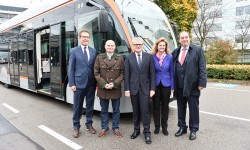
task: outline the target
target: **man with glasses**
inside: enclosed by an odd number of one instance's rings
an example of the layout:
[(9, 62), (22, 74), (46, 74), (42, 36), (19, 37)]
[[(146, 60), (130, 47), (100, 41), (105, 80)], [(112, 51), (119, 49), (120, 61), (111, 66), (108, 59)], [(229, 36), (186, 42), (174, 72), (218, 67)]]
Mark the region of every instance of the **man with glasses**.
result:
[(135, 139), (140, 133), (140, 120), (142, 120), (143, 125), (144, 129), (143, 132), (145, 137), (145, 141), (147, 144), (151, 144), (150, 120), (150, 114), (149, 107), (150, 97), (152, 97), (155, 93), (155, 67), (153, 58), (151, 54), (144, 52), (142, 52), (143, 46), (143, 41), (140, 37), (136, 37), (132, 40), (134, 48), (133, 46), (133, 48), (134, 52), (127, 56), (125, 62), (125, 96), (130, 97), (133, 109), (134, 132), (132, 133), (131, 138), (131, 139)]
[(92, 125), (93, 121), (92, 120), (94, 101), (96, 86), (96, 82), (93, 71), (93, 68), (96, 56), (96, 50), (88, 46), (89, 42), (90, 34), (87, 30), (82, 30), (79, 34), (80, 41), (80, 45), (76, 47), (71, 49), (69, 61), (69, 69), (68, 73), (69, 77), (69, 86), (74, 93), (74, 98), (73, 121), (73, 129), (74, 127), (73, 136), (77, 139), (80, 135), (80, 126), (81, 128), (80, 121), (82, 115), (83, 105), (83, 103), (86, 96), (86, 130), (88, 130), (91, 134), (95, 134), (96, 132)]

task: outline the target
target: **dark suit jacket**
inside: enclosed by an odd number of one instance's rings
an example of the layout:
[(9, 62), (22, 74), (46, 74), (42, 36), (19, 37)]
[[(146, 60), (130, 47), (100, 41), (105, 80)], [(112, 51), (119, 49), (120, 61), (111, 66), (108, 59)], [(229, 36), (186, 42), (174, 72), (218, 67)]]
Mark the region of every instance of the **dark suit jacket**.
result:
[(144, 52), (142, 52), (142, 61), (140, 69), (138, 64), (135, 53), (133, 52), (126, 57), (125, 64), (125, 88), (124, 86), (125, 91), (130, 91), (131, 96), (132, 95), (136, 95), (138, 92), (139, 86), (141, 85), (142, 90), (144, 94), (145, 95), (149, 96), (150, 94), (150, 90), (154, 90), (155, 92), (155, 70), (154, 61), (152, 55)]
[[(187, 97), (191, 95), (195, 95), (199, 96), (200, 95), (200, 91), (198, 90), (198, 86), (205, 87), (206, 87), (207, 80), (206, 67), (206, 62), (204, 54), (202, 48), (193, 44), (190, 44), (189, 47), (188, 52), (186, 55), (185, 61), (184, 62), (186, 66), (186, 70), (184, 80), (183, 92), (183, 96), (185, 96)], [(178, 47), (180, 48), (175, 49), (172, 54), (173, 55), (174, 63), (174, 69), (176, 68), (176, 64), (180, 62), (178, 62), (178, 58), (180, 51), (181, 47)], [(175, 71), (174, 77), (175, 75), (175, 92), (178, 92), (178, 83), (176, 71)], [(177, 95), (177, 93), (174, 94)]]
[(88, 46), (90, 58), (88, 63), (87, 60), (84, 60), (84, 55), (81, 46), (77, 46), (77, 47), (71, 49), (69, 61), (69, 69), (68, 73), (69, 77), (69, 86), (76, 86), (76, 88), (78, 88), (82, 89), (87, 87), (87, 85), (91, 86), (95, 86), (96, 85), (95, 76), (94, 78), (93, 68), (96, 56), (96, 50)]
[(167, 54), (163, 61), (161, 68), (159, 62), (159, 61), (156, 55), (153, 55), (153, 57), (155, 64), (156, 80), (156, 86), (158, 86), (160, 82), (161, 82), (164, 87), (171, 87), (171, 90), (174, 90), (174, 73), (173, 60), (172, 55)]

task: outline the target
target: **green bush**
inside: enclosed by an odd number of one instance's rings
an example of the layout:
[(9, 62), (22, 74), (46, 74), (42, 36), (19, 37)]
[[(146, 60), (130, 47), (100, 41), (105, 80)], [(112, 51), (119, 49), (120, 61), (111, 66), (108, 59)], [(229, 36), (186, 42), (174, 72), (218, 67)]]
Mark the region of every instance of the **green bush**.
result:
[(243, 80), (250, 80), (250, 65), (212, 65), (208, 64), (207, 67), (207, 76), (208, 78), (219, 79), (226, 79)]
[(237, 63), (237, 51), (235, 51), (233, 46), (231, 42), (229, 41), (220, 40), (216, 40), (213, 44), (210, 45), (207, 51), (205, 51), (205, 55), (207, 63), (210, 64), (233, 64)]

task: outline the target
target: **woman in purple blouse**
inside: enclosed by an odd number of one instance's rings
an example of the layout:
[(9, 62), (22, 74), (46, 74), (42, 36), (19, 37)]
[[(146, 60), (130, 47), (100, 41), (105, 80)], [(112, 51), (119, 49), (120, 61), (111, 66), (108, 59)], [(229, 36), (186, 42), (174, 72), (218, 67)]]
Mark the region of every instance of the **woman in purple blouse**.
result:
[(169, 104), (171, 92), (173, 93), (174, 91), (174, 74), (173, 59), (171, 54), (170, 56), (170, 51), (168, 47), (168, 43), (166, 39), (164, 37), (160, 37), (156, 42), (151, 52), (152, 53), (155, 64), (156, 85), (156, 90), (155, 94), (153, 98), (153, 114), (155, 126), (154, 134), (159, 134), (160, 129), (160, 125), (162, 127), (162, 131), (165, 136), (169, 135), (167, 129), (168, 125), (167, 120), (168, 122), (169, 108)]

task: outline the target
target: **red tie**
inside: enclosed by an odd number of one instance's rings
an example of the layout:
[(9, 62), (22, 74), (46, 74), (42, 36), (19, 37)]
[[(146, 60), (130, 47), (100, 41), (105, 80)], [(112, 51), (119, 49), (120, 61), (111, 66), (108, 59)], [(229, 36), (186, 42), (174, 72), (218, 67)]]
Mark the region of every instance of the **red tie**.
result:
[(181, 57), (180, 62), (181, 65), (183, 65), (185, 59), (186, 53), (186, 48), (183, 48)]

